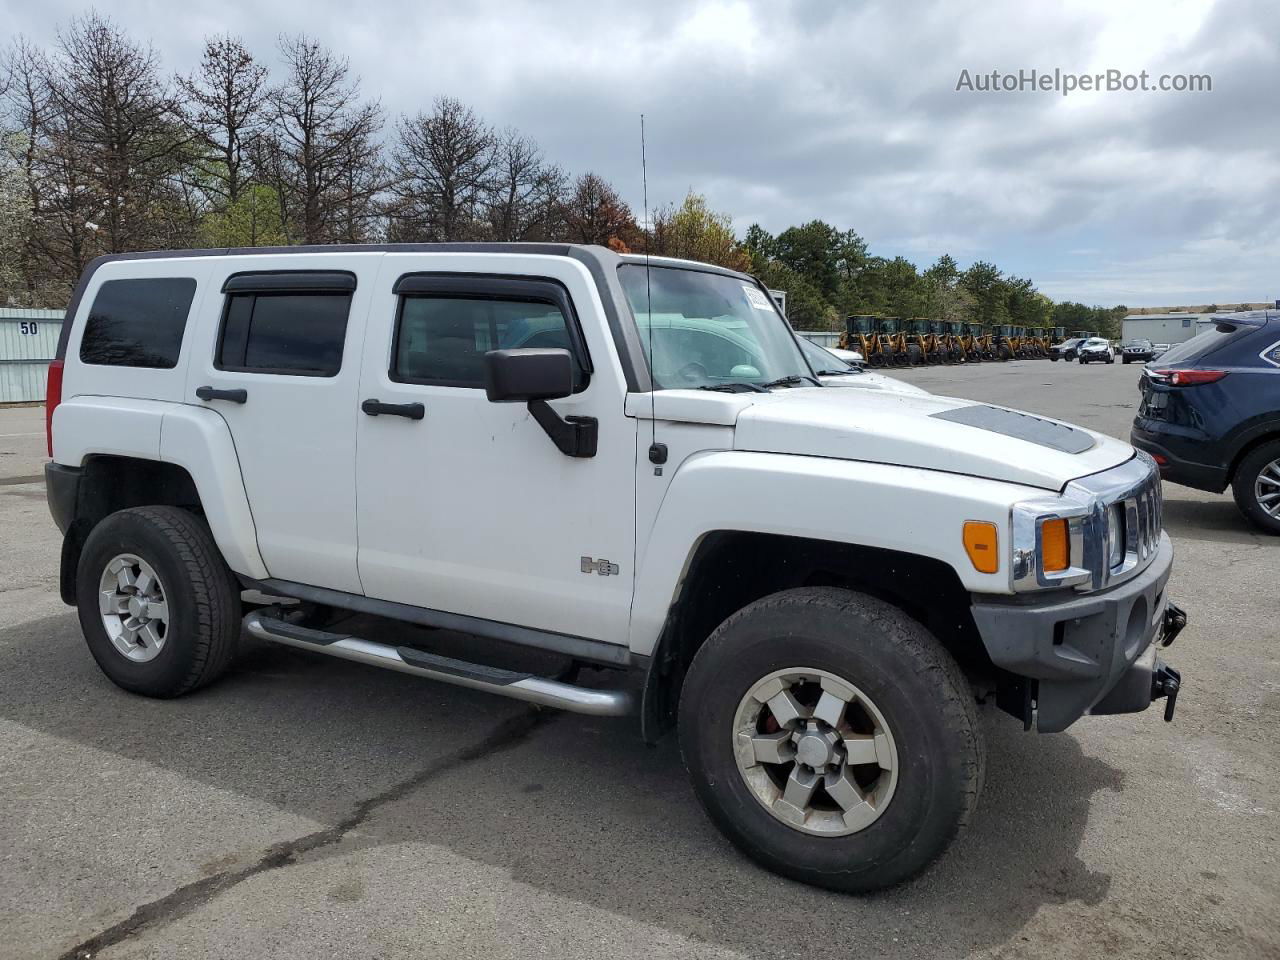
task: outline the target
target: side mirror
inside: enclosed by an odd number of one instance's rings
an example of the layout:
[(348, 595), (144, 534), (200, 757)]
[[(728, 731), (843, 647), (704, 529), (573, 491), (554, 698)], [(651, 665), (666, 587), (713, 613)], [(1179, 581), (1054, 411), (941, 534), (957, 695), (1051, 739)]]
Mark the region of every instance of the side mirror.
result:
[(563, 398), (572, 395), (574, 382), (572, 358), (568, 350), (557, 348), (524, 348), (488, 351), (484, 358), (486, 398), (492, 402), (525, 402)]
[(598, 423), (595, 417), (575, 416), (562, 417), (545, 401), (568, 397), (573, 393), (574, 381), (573, 361), (569, 351), (561, 348), (521, 348), (486, 352), (484, 359), (486, 397), (491, 402), (523, 402), (535, 420), (562, 453), (573, 458), (589, 458), (595, 456), (597, 449)]
[(527, 347), (523, 349), (493, 349), (484, 355), (484, 393), (494, 403), (519, 403), (567, 397), (573, 392), (573, 359), (567, 349), (544, 349)]

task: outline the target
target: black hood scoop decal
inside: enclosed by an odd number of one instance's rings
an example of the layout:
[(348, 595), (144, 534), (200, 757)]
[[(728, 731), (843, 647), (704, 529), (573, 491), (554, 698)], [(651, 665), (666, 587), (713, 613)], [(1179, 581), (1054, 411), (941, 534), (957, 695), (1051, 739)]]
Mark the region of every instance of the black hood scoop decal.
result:
[(1095, 440), (1087, 433), (1078, 429), (1031, 415), (988, 405), (974, 405), (933, 413), (932, 417), (993, 432), (1071, 454), (1083, 453), (1095, 446)]

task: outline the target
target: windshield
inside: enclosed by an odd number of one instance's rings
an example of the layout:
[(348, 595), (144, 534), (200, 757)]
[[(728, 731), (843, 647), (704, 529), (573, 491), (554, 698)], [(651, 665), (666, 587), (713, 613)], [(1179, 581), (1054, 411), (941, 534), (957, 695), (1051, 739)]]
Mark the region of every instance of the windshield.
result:
[(1128, 347), (1144, 349), (1153, 346), (1150, 340), (1132, 340), (1127, 345)]
[(656, 389), (721, 388), (735, 383), (759, 387), (794, 378), (808, 378), (799, 382), (806, 385), (814, 375), (798, 348), (796, 338), (770, 298), (756, 286), (733, 277), (693, 270), (630, 263), (619, 267), (619, 276), (635, 318)]
[(819, 376), (850, 375), (863, 373), (860, 368), (848, 363), (821, 346), (802, 337), (797, 339), (801, 350), (813, 371)]

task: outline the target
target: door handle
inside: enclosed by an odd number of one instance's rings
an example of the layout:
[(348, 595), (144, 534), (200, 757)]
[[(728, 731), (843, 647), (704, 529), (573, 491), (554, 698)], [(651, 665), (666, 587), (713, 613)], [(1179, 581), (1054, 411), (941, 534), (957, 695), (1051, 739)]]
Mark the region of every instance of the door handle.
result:
[(366, 414), (372, 416), (386, 415), (402, 417), (413, 420), (422, 420), (425, 415), (425, 409), (423, 403), (411, 403), (399, 404), (382, 402), (375, 398), (363, 400), (361, 407), (362, 411)]
[(196, 396), (203, 401), (222, 400), (240, 404), (244, 404), (247, 400), (247, 390), (242, 388), (228, 389), (220, 389), (209, 386), (201, 386), (196, 389)]

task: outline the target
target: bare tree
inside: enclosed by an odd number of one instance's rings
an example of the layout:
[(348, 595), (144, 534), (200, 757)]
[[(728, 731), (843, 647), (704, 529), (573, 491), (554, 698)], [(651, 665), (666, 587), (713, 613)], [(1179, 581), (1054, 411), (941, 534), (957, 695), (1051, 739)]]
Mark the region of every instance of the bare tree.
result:
[(234, 204), (239, 198), (246, 182), (251, 149), (264, 124), (267, 92), (267, 69), (257, 63), (239, 39), (225, 35), (207, 38), (200, 67), (194, 74), (176, 78), (187, 101), (182, 105), (183, 114), (201, 149), (194, 159), (193, 167), (201, 188), (212, 195), (221, 204)]
[(160, 75), (158, 60), (152, 48), (137, 45), (111, 22), (92, 12), (61, 32), (51, 85), (52, 99), (61, 120), (60, 134), (68, 139), (66, 159), (77, 164), (76, 177), (91, 194), (96, 207), (99, 244), (108, 253), (172, 244), (183, 225), (175, 222), (178, 204), (174, 188), (176, 176), (187, 159), (189, 142), (178, 120), (175, 101)]
[(565, 206), (565, 238), (573, 242), (588, 244), (612, 245), (616, 248), (628, 249), (636, 242), (640, 232), (629, 207), (613, 187), (604, 179), (593, 173), (585, 173), (575, 180)]
[(383, 123), (381, 107), (376, 103), (361, 103), (358, 78), (351, 78), (348, 63), (306, 36), (283, 37), (279, 45), (287, 73), (284, 83), (269, 93), (272, 126), (259, 155), (281, 198), (283, 221), (297, 230), (303, 243), (326, 243), (350, 231), (346, 228), (355, 218), (367, 224), (376, 214), (374, 200), (381, 187), (370, 163), (379, 154), (375, 139)]
[[(37, 291), (42, 275), (42, 246), (39, 228), (42, 213), (41, 160), (42, 136), (48, 124), (51, 112), (50, 71), (47, 56), (23, 37), (18, 37), (5, 53), (0, 68), (0, 103), (3, 107), (4, 152), (8, 155), (8, 176), (20, 181), (23, 203), (21, 210), (14, 207), (14, 197), (9, 195), (10, 215), (21, 223), (21, 234), (11, 238), (9, 255), (14, 261), (12, 268), (18, 276), (10, 280), (8, 296), (12, 299), (19, 283), (26, 289), (21, 300), (34, 305), (42, 299)], [(16, 190), (11, 178), (9, 189)]]
[(483, 203), (491, 187), (496, 139), (492, 131), (472, 110), (453, 98), (437, 98), (430, 113), (402, 119), (397, 127), (397, 140), (392, 153), (392, 199), (388, 210), (393, 238), (407, 240), (445, 241), (473, 239), (478, 232)]
[(546, 239), (557, 227), (558, 215), (562, 206), (566, 177), (560, 169), (546, 164), (538, 147), (533, 141), (508, 128), (503, 133), (495, 148), (492, 175), (487, 198), (488, 234), (492, 240), (513, 242)]
[(386, 173), (379, 143), (371, 137), (361, 137), (349, 140), (346, 151), (340, 158), (338, 169), (340, 173), (334, 184), (329, 200), (333, 211), (329, 230), (331, 242), (348, 243), (363, 243), (377, 240), (381, 212), (378, 197), (385, 187)]

